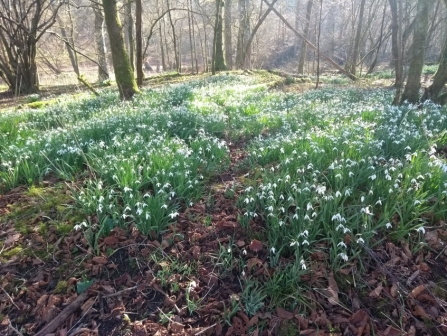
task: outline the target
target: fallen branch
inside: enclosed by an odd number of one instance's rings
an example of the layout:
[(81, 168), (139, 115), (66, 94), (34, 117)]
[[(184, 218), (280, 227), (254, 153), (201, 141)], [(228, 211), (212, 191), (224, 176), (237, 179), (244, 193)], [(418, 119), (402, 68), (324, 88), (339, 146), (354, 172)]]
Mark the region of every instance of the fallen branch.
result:
[(1, 289), (5, 294), (13, 305), (20, 311), (20, 309), (15, 303), (11, 297), (6, 291), (3, 287), (0, 287)]
[(9, 322), (9, 328), (11, 328), (17, 335), (22, 336), (23, 336), (23, 334), (13, 326), (12, 325), (10, 320)]
[(72, 302), (66, 307), (50, 322), (37, 333), (36, 332), (35, 336), (44, 336), (52, 333), (63, 323), (67, 320), (69, 316), (82, 306), (83, 303), (87, 300), (88, 296), (88, 291), (86, 291), (81, 294)]
[(82, 76), (78, 76), (77, 79), (93, 93), (97, 96), (100, 96), (100, 94), (94, 89), (92, 85), (87, 82), (85, 78), (81, 75)]
[(118, 296), (125, 292), (139, 288), (137, 287), (139, 286), (135, 286), (131, 287), (121, 290), (117, 292), (102, 296), (102, 298), (106, 298), (105, 299), (113, 297)]
[[(267, 5), (284, 23), (293, 33), (299, 37), (311, 48), (317, 52), (319, 48), (313, 44), (293, 27), (284, 17), (284, 16), (277, 11), (267, 0), (263, 0)], [(338, 70), (349, 78), (354, 81), (358, 79), (358, 78), (346, 70), (344, 69), (328, 56), (327, 55), (320, 52), (320, 56), (335, 67)]]

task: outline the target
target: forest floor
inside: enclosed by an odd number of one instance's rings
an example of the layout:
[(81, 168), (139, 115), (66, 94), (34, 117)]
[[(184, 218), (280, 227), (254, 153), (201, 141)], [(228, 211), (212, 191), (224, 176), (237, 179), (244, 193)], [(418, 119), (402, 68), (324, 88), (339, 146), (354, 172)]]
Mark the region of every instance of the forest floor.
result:
[[(280, 77), (263, 72), (214, 78), (188, 78), (152, 79), (148, 83), (151, 88), (134, 105), (117, 103), (114, 92), (101, 91), (107, 98), (94, 98), (83, 92), (67, 103), (53, 95), (51, 104), (0, 111), (0, 142), (0, 229), (0, 334), (5, 335), (318, 335), (447, 335), (447, 273), (446, 175), (442, 169), (446, 154), (447, 110), (428, 105), (426, 113), (404, 106), (402, 116), (389, 128), (382, 128), (393, 115), (380, 107), (391, 97), (389, 91), (370, 87), (384, 85), (382, 78), (361, 88), (335, 81), (320, 92), (309, 90), (313, 84), (289, 82)], [(146, 206), (156, 213), (160, 206), (148, 201), (160, 199), (166, 210), (144, 235), (144, 220), (137, 220)], [(74, 142), (57, 132), (53, 138), (46, 133), (78, 126)], [(176, 177), (179, 164), (198, 188)], [(125, 163), (157, 166), (145, 174), (145, 167), (127, 170)], [(396, 124), (406, 138), (397, 143), (391, 136)], [(83, 150), (67, 153), (60, 150), (76, 143)], [(49, 136), (48, 145), (36, 145), (37, 138)], [(126, 117), (115, 122), (116, 111), (123, 111)], [(140, 145), (148, 142), (152, 144), (142, 152)], [(136, 185), (128, 178), (139, 175)], [(146, 159), (132, 161), (142, 154)], [(11, 108), (10, 101), (0, 108)], [(377, 152), (376, 143), (384, 144)]]

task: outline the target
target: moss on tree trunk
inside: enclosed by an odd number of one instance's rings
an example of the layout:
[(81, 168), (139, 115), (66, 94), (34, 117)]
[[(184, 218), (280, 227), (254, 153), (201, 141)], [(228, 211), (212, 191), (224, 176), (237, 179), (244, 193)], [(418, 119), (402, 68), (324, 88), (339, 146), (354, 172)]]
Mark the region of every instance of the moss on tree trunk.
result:
[(125, 48), (123, 31), (117, 8), (117, 0), (102, 0), (104, 11), (104, 17), (106, 24), (109, 37), (116, 82), (118, 86), (120, 94), (120, 98), (123, 100), (128, 100), (132, 98), (134, 94), (139, 92), (132, 67), (130, 61), (129, 56)]

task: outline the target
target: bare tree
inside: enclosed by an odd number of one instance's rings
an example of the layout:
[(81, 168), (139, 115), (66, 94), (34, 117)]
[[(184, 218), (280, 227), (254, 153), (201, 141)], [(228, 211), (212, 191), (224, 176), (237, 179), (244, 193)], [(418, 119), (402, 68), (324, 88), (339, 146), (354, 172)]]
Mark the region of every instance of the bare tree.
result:
[(11, 91), (15, 90), (16, 94), (37, 92), (39, 87), (36, 58), (37, 52), (37, 43), (44, 33), (49, 28), (56, 22), (57, 12), (64, 2), (60, 0), (23, 0), (19, 1), (7, 0), (0, 0), (0, 76), (6, 83)]

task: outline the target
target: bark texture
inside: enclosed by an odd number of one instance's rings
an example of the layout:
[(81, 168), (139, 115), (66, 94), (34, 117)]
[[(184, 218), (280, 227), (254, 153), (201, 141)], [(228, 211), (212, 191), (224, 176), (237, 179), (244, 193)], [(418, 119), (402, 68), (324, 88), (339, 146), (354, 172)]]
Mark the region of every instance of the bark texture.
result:
[(223, 45), (223, 21), (222, 14), (224, 5), (223, 0), (216, 0), (216, 15), (214, 31), (213, 53), (212, 64), (212, 73), (214, 74), (219, 71), (227, 70), (227, 68), (224, 56)]
[[(447, 102), (447, 93), (443, 93), (445, 86), (447, 82), (447, 33), (444, 36), (444, 43), (442, 52), (439, 60), (439, 64), (438, 69), (433, 78), (433, 82), (425, 91), (423, 98), (423, 100), (429, 99), (444, 106)], [(444, 0), (445, 4), (447, 8), (447, 0)]]
[(102, 0), (104, 11), (104, 15), (110, 42), (114, 71), (116, 80), (119, 90), (121, 100), (128, 100), (132, 98), (134, 94), (139, 92), (135, 79), (132, 67), (127, 53), (125, 47), (123, 29), (118, 15), (117, 0)]
[(233, 56), (232, 35), (232, 31), (231, 27), (232, 21), (232, 0), (227, 0), (225, 1), (224, 12), (224, 29), (225, 59), (228, 67), (231, 68), (233, 67)]

